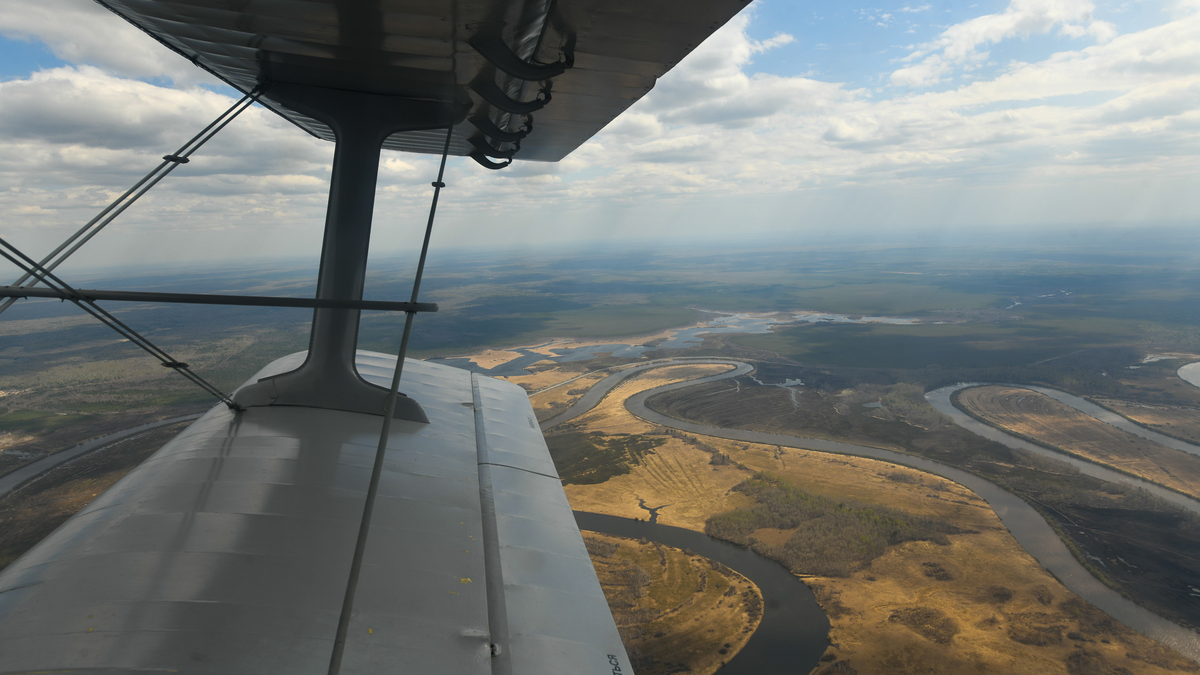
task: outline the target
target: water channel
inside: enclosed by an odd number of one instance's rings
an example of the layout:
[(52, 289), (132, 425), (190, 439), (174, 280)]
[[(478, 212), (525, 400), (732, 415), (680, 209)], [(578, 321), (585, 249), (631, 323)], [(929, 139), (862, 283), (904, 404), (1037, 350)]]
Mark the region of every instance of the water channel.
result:
[[(491, 368), (482, 367), (466, 357), (436, 358), (429, 360), (495, 377), (528, 374), (527, 367), (540, 361), (567, 363), (589, 360), (602, 353), (623, 358), (640, 358), (651, 352), (662, 349), (679, 350), (699, 346), (705, 334), (764, 334), (781, 325), (871, 323), (906, 325), (919, 323), (919, 318), (864, 316), (806, 312), (791, 314), (766, 314), (709, 312), (718, 316), (699, 325), (668, 331), (666, 339), (653, 345), (622, 343), (611, 343), (570, 347), (553, 347), (555, 341), (527, 348), (520, 347), (507, 350), (521, 355), (516, 358)], [(544, 348), (549, 354), (536, 351)]]
[(748, 549), (690, 530), (614, 516), (575, 511), (574, 515), (580, 529), (629, 538), (648, 540), (690, 551), (725, 565), (748, 578), (760, 589), (764, 604), (761, 623), (743, 649), (718, 671), (720, 675), (771, 675), (777, 673), (807, 673), (816, 667), (828, 644), (829, 622), (808, 587), (782, 566)]
[[(770, 433), (710, 426), (672, 418), (649, 409), (645, 403), (649, 397), (663, 392), (736, 376), (750, 371), (751, 367), (743, 363), (727, 372), (694, 380), (665, 385), (636, 394), (626, 401), (626, 408), (635, 415), (652, 423), (693, 433), (740, 441), (861, 456), (901, 464), (942, 476), (963, 485), (986, 501), (1021, 546), (1070, 590), (1124, 624), (1200, 663), (1200, 635), (1163, 618), (1135, 604), (1101, 583), (1079, 564), (1047, 522), (1026, 502), (996, 485), (970, 473), (924, 458), (883, 449), (825, 440)], [(595, 402), (635, 369), (615, 373), (593, 387)], [(585, 411), (573, 406), (552, 420), (559, 423)], [(714, 359), (716, 363), (728, 364), (737, 363), (729, 359)], [(669, 365), (670, 362), (650, 365), (636, 370)], [(704, 359), (689, 359), (683, 363), (700, 363)], [(1124, 474), (1115, 474), (1123, 480), (1129, 480)]]
[[(926, 393), (926, 398), (935, 409), (951, 418), (954, 423), (980, 436), (1015, 449), (1019, 449), (1067, 463), (1076, 468), (1083, 474), (1109, 482), (1125, 484), (1144, 490), (1156, 496), (1200, 515), (1200, 502), (1177, 492), (1127, 474), (1116, 471), (1105, 466), (1047, 448), (1012, 435), (977, 420), (955, 407), (951, 400), (953, 393), (966, 388), (980, 386), (985, 383), (960, 383)], [(1104, 409), (1083, 399), (1055, 390), (1025, 385), (1006, 384), (1002, 385), (1036, 390), (1043, 393), (1055, 393), (1054, 398), (1075, 407), (1070, 399), (1107, 413)], [(1154, 434), (1147, 430), (1136, 427), (1143, 432)], [(1077, 407), (1082, 412), (1090, 414), (1087, 410)]]

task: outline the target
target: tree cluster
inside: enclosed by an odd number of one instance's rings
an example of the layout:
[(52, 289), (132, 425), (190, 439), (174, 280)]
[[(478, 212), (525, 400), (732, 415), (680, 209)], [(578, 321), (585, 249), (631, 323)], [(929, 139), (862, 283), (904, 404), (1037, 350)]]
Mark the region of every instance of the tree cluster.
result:
[[(757, 503), (752, 507), (733, 510), (710, 518), (706, 524), (706, 534), (752, 548), (762, 554), (782, 563), (794, 572), (824, 576), (844, 576), (866, 565), (884, 553), (888, 546), (908, 541), (925, 540), (941, 544), (949, 543), (945, 535), (957, 532), (957, 528), (945, 522), (919, 517), (884, 507), (864, 505), (844, 500), (839, 501), (806, 492), (778, 476), (763, 472), (733, 488), (754, 498)], [(754, 533), (763, 528), (794, 531), (783, 545), (767, 544), (754, 537)]]

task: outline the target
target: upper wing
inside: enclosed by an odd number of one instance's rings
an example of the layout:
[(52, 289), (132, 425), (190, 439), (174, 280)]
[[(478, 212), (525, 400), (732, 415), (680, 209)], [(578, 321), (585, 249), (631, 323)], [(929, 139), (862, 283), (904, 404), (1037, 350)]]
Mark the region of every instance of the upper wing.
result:
[[(360, 413), (285, 406), (255, 407), (236, 415), (219, 405), (0, 574), (0, 672), (157, 672), (316, 675), (326, 673), (382, 417)], [(515, 385), (442, 365), (406, 362), (405, 390), (419, 397), (431, 423), (394, 421), (342, 667), (342, 673), (414, 672), (492, 675), (632, 672), (525, 392)], [(395, 357), (360, 351), (357, 368), (369, 381), (388, 383)], [(276, 361), (253, 380), (295, 367), (296, 356)]]
[[(478, 94), (489, 82), (510, 99), (531, 102), (545, 88), (552, 99), (533, 114), (533, 131), (522, 141), (517, 158), (556, 162), (579, 146), (652, 88), (656, 80), (747, 4), (749, 0), (393, 0), (322, 1), (310, 0), (97, 0), (149, 34), (245, 93), (265, 81), (310, 85), (384, 95), (458, 103), (471, 109), (467, 119), (485, 117), (501, 131), (514, 133), (526, 125), (525, 116), (504, 111)], [(516, 59), (527, 64), (560, 62), (573, 56), (573, 66), (558, 75), (525, 80), (506, 71), (480, 52), (503, 55), (493, 40), (492, 49), (479, 48), (481, 37), (498, 38)], [(441, 154), (445, 134), (441, 130), (395, 133), (384, 148)], [(513, 149), (500, 139), (481, 132), (478, 126), (464, 120), (456, 126), (450, 154), (467, 155), (475, 148), (468, 139), (483, 136), (498, 148)], [(314, 135), (332, 140), (331, 131), (320, 122), (270, 100), (269, 88), (264, 103)]]

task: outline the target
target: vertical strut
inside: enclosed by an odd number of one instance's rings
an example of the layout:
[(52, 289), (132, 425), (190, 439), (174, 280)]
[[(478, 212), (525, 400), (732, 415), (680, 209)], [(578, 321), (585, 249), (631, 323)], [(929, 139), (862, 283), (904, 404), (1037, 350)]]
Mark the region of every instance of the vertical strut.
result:
[[(269, 95), (274, 102), (327, 124), (337, 139), (317, 286), (317, 298), (344, 301), (360, 301), (364, 288), (381, 145), (391, 135), (400, 131), (443, 130), (464, 120), (469, 105), (368, 94), (286, 83), (273, 83)], [(292, 405), (381, 415), (387, 406), (388, 389), (365, 381), (356, 370), (356, 353), (360, 314), (359, 310), (317, 309), (313, 314), (312, 331), (305, 359), (296, 369), (268, 377), (238, 389), (234, 399), (243, 406)], [(419, 403), (401, 393), (396, 400), (394, 416), (427, 424), (428, 419)]]
[[(354, 602), (354, 598), (360, 573), (389, 437), (414, 316), (415, 312), (407, 312), (401, 344), (386, 404), (386, 408), (359, 529), (329, 667), (327, 675), (338, 675), (339, 673)], [(433, 183), (434, 191), (428, 220), (413, 286), (411, 301), (416, 302), (422, 280), (440, 189), (445, 187), (443, 180), (447, 156), (454, 125), (449, 126), (437, 180)]]

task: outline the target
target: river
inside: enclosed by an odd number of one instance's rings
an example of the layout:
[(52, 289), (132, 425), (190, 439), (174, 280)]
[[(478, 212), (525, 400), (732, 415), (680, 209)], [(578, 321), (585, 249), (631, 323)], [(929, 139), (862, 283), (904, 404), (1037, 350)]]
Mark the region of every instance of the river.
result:
[(829, 622), (808, 587), (782, 566), (748, 549), (690, 530), (614, 516), (575, 511), (574, 515), (580, 529), (636, 539), (645, 538), (665, 545), (688, 550), (732, 568), (749, 579), (760, 589), (764, 603), (762, 621), (743, 649), (718, 671), (722, 675), (770, 675), (776, 673), (807, 673), (816, 667), (828, 644)]
[[(833, 441), (754, 431), (714, 427), (676, 419), (652, 411), (645, 404), (646, 399), (658, 393), (736, 376), (750, 371), (752, 366), (729, 359), (713, 359), (712, 362), (738, 366), (727, 372), (694, 380), (669, 384), (636, 394), (626, 401), (626, 408), (633, 414), (654, 424), (689, 432), (747, 442), (808, 449), (873, 458), (908, 466), (948, 478), (970, 489), (986, 501), (1021, 546), (1070, 590), (1124, 624), (1174, 649), (1194, 661), (1200, 661), (1200, 635), (1154, 614), (1126, 599), (1101, 583), (1079, 564), (1045, 520), (1026, 502), (996, 485), (972, 474), (925, 458), (882, 449)], [(622, 380), (640, 370), (671, 365), (669, 361), (617, 372), (604, 379), (588, 392), (593, 405)], [(543, 425), (544, 429), (575, 417), (588, 409), (582, 400)], [(683, 363), (701, 363), (705, 359), (686, 359)]]
[[(1200, 502), (1177, 492), (1136, 477), (1116, 471), (1105, 466), (1044, 447), (1012, 435), (975, 419), (953, 405), (951, 398), (954, 392), (970, 387), (979, 386), (984, 383), (959, 383), (926, 393), (926, 398), (935, 409), (951, 418), (954, 423), (980, 436), (1015, 449), (1020, 449), (1070, 464), (1083, 474), (1109, 482), (1119, 483), (1136, 487), (1190, 511), (1200, 514)], [(1070, 404), (1064, 397), (1077, 400), (1101, 411), (1109, 412), (1082, 399), (1054, 390), (1024, 385), (1003, 384), (1007, 386), (1035, 389), (1044, 393), (1054, 392), (1057, 400)], [(1079, 409), (1086, 414), (1091, 414), (1086, 410)]]

